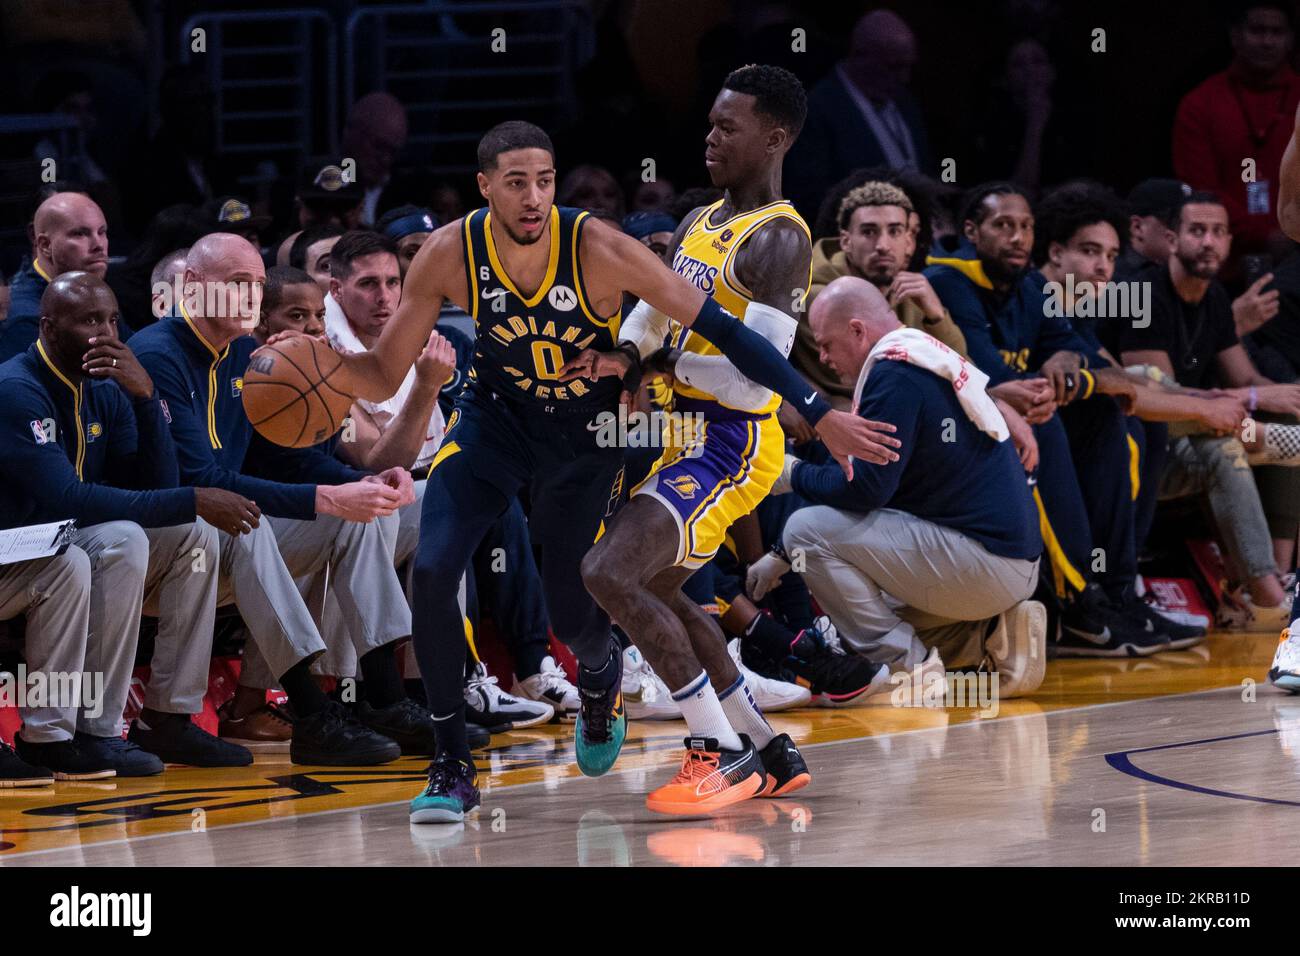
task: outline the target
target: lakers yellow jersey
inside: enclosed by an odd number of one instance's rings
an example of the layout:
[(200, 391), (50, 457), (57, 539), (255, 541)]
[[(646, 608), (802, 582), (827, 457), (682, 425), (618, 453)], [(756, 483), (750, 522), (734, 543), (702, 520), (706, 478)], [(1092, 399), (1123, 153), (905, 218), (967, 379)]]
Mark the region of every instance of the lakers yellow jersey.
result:
[[(794, 221), (811, 239), (808, 226), (788, 201), (780, 200), (739, 214), (719, 223), (711, 223), (711, 217), (725, 200), (719, 200), (697, 217), (683, 237), (673, 259), (673, 269), (735, 316), (742, 317), (753, 296), (740, 280), (735, 269), (736, 255), (745, 242), (772, 219), (785, 218)], [(673, 347), (703, 355), (718, 355), (720, 351), (705, 339), (673, 320), (669, 339)], [(686, 397), (717, 401), (714, 396), (679, 381), (674, 381), (674, 392)], [(782, 399), (776, 394), (758, 411), (766, 413), (775, 412)], [(805, 294), (811, 279), (811, 263), (808, 280), (804, 285)]]

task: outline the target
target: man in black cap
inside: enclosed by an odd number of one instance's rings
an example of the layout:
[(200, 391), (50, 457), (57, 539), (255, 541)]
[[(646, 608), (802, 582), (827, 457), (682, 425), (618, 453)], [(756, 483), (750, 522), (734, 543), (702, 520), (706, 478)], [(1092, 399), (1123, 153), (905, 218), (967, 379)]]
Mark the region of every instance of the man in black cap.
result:
[(357, 179), (355, 169), (337, 164), (316, 162), (304, 165), (296, 194), (296, 202), (298, 225), (304, 229), (311, 225), (334, 223), (346, 230), (357, 228), (361, 220), (364, 192)]
[(1172, 251), (1171, 217), (1191, 191), (1190, 187), (1176, 179), (1149, 178), (1136, 185), (1126, 198), (1130, 209), (1128, 244), (1116, 264), (1115, 281), (1127, 280), (1149, 263), (1165, 263)]
[[(1177, 179), (1151, 178), (1140, 182), (1129, 194), (1130, 217), (1128, 246), (1117, 261), (1114, 280), (1120, 282), (1152, 278), (1141, 274), (1152, 264), (1165, 265), (1174, 249), (1179, 212), (1184, 201), (1192, 192), (1191, 187)], [(1275, 288), (1265, 289), (1274, 279), (1273, 273), (1266, 272), (1257, 276), (1248, 276), (1251, 284), (1231, 302), (1236, 334), (1240, 337), (1255, 331), (1276, 316), (1279, 310), (1279, 291)]]
[(272, 217), (264, 215), (254, 215), (249, 204), (236, 197), (230, 196), (223, 196), (206, 203), (203, 208), (204, 217), (211, 225), (212, 231), (233, 233), (244, 238), (260, 249), (263, 244), (260, 236), (271, 225)]

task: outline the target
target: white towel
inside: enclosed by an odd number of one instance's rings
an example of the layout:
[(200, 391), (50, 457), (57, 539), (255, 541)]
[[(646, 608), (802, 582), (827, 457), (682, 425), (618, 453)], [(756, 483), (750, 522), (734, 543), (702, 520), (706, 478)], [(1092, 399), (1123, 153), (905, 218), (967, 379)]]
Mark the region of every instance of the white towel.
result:
[[(325, 322), (327, 339), (335, 350), (344, 354), (363, 352), (367, 350), (354, 332), (340, 306), (330, 293), (325, 296)], [(373, 417), (379, 429), (383, 431), (404, 406), (415, 383), (415, 372), (413, 364), (395, 395), (384, 402), (373, 402), (357, 398), (357, 403)], [(423, 445), (416, 460), (410, 467), (417, 469), (429, 464), (436, 454), (445, 430), (445, 421), (439, 405), (435, 403)]]
[(925, 332), (910, 328), (902, 328), (884, 335), (871, 350), (857, 380), (854, 393), (853, 408), (859, 407), (868, 374), (878, 360), (904, 361), (929, 371), (952, 383), (960, 404), (970, 420), (982, 431), (999, 442), (1005, 440), (1011, 435), (1003, 416), (986, 391), (988, 376), (953, 350)]

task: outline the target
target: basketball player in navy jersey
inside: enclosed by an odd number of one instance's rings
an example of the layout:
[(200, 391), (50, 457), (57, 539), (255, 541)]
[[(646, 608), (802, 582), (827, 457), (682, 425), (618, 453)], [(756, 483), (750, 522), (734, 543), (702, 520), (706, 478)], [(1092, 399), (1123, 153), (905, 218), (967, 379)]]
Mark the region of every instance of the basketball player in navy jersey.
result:
[(540, 554), (543, 588), (554, 631), (576, 653), (581, 704), (575, 734), (577, 763), (591, 777), (612, 767), (625, 736), (626, 720), (620, 694), (622, 655), (606, 616), (583, 587), (580, 564), (621, 494), (622, 448), (599, 446), (594, 416), (615, 409), (628, 379), (559, 380), (563, 367), (582, 353), (615, 351), (623, 293), (632, 293), (714, 343), (747, 375), (797, 404), (847, 470), (850, 454), (862, 460), (883, 460), (882, 436), (860, 418), (831, 410), (764, 338), (746, 329), (712, 299), (670, 270), (644, 245), (575, 209), (555, 207), (555, 154), (547, 133), (526, 122), (506, 122), (490, 130), (480, 142), (478, 184), (488, 206), (434, 231), (409, 267), (400, 308), (372, 350), (346, 357), (333, 382), (361, 399), (384, 400), (394, 393), (430, 334), (444, 300), (450, 300), (473, 315), (478, 330), (472, 379), (457, 404), (428, 479), (414, 573), (413, 642), (437, 727), (438, 747), (425, 791), (411, 803), (412, 822), (456, 822), (480, 803), (465, 733), (462, 673), (466, 650), (457, 598), (459, 581), (483, 535), (521, 489), (528, 487), (532, 506), (530, 529)]

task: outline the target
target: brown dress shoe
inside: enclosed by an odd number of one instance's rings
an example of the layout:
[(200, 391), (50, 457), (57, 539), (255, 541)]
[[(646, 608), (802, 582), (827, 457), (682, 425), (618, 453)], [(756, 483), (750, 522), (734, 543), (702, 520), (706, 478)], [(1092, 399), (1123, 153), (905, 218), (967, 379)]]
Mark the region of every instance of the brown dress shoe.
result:
[(218, 710), (219, 723), (218, 735), (221, 739), (255, 750), (266, 752), (288, 752), (292, 734), (292, 720), (284, 710), (273, 704), (265, 704), (241, 718), (234, 718), (232, 702), (228, 702)]

